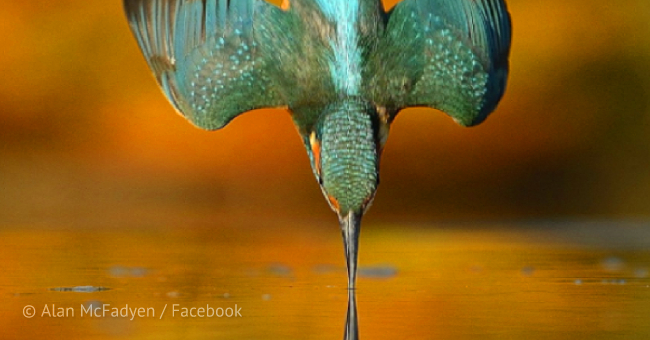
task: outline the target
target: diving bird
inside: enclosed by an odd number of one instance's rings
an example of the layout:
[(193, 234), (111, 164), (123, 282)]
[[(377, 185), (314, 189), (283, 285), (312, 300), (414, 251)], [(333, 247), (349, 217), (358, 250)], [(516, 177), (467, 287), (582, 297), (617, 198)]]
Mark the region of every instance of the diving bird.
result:
[(130, 27), (148, 63), (164, 93), (177, 111), (198, 127), (210, 130), (220, 129), (243, 112), (260, 108), (285, 108), (290, 114), (307, 151), (314, 174), (329, 205), (337, 213), (343, 237), (348, 271), (348, 287), (354, 290), (361, 219), (373, 200), (379, 181), (379, 162), (391, 125), (399, 111), (407, 107), (424, 106), (441, 110), (461, 125), (470, 126), (480, 123), (495, 109), (504, 92), (508, 75), (511, 34), (511, 21), (504, 0), (404, 0), (386, 12), (380, 0), (284, 0), (279, 6), (260, 0), (123, 0)]

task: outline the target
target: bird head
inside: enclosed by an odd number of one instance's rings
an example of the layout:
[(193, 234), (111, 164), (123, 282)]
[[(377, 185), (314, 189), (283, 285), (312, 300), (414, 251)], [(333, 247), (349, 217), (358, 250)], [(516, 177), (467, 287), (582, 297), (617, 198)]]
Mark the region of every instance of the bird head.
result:
[[(379, 163), (381, 154), (388, 132), (388, 121), (371, 102), (355, 97), (347, 97), (322, 106), (309, 113), (301, 112), (293, 117), (303, 137), (307, 151), (310, 157), (312, 168), (324, 195), (333, 210), (337, 213), (344, 241), (349, 275), (349, 287), (354, 287), (356, 271), (358, 240), (362, 216), (372, 203), (379, 181)], [(305, 124), (300, 117), (314, 117), (310, 124)]]
[(326, 105), (321, 110), (311, 128), (306, 130), (303, 137), (311, 162), (312, 168), (324, 195), (331, 207), (338, 215), (340, 220), (346, 218), (352, 213), (360, 218), (371, 203), (376, 191), (379, 180), (379, 161), (384, 139), (384, 125), (375, 108), (371, 103), (357, 98), (346, 98)]

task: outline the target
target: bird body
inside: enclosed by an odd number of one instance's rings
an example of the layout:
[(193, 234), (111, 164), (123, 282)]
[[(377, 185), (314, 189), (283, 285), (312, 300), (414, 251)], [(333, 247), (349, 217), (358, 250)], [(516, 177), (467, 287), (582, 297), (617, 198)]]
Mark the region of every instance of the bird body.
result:
[(279, 7), (260, 0), (123, 0), (128, 19), (140, 47), (164, 92), (178, 111), (198, 127), (212, 130), (221, 128), (238, 115), (249, 110), (267, 107), (280, 107), (288, 109), (306, 148), (314, 174), (330, 206), (338, 214), (346, 251), (349, 287), (354, 288), (359, 234), (363, 214), (372, 202), (379, 182), (379, 162), (391, 123), (401, 109), (414, 106), (428, 106), (444, 111), (460, 124), (466, 126), (478, 124), (494, 109), (503, 94), (507, 78), (510, 43), (510, 18), (503, 0), (403, 0), (387, 13), (379, 0), (287, 0)]

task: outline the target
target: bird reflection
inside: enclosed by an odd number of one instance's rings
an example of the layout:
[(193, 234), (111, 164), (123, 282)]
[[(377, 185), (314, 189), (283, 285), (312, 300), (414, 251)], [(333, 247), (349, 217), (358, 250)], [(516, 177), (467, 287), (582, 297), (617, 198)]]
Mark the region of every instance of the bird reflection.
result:
[(358, 340), (358, 324), (356, 304), (356, 290), (348, 290), (348, 305), (347, 316), (344, 334), (344, 340)]

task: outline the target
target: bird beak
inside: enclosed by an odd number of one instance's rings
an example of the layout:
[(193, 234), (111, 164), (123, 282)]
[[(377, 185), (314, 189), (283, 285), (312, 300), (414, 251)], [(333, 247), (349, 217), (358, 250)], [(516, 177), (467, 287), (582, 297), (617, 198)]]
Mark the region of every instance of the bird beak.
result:
[(357, 265), (358, 245), (361, 223), (361, 219), (363, 215), (363, 212), (357, 212), (351, 211), (346, 215), (339, 215), (339, 219), (342, 232), (347, 263), (348, 277), (348, 289), (355, 289)]

